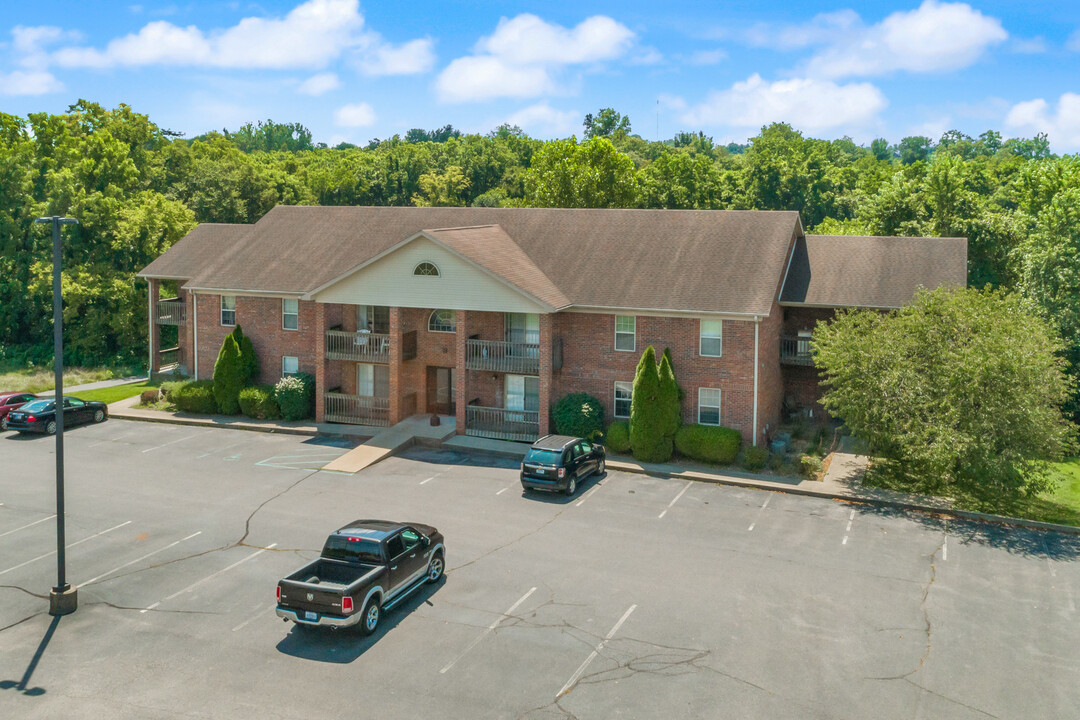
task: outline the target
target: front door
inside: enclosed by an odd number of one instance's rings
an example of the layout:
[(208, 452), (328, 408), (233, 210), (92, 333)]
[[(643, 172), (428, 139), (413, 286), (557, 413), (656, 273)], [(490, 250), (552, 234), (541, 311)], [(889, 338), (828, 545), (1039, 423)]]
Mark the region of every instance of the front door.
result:
[(390, 586), (387, 599), (404, 590), (425, 573), (427, 560), (424, 556), (424, 548), (420, 534), (411, 528), (406, 528), (387, 541), (387, 553), (390, 564)]
[(456, 381), (454, 368), (427, 366), (427, 408), (426, 412), (443, 415), (456, 415)]

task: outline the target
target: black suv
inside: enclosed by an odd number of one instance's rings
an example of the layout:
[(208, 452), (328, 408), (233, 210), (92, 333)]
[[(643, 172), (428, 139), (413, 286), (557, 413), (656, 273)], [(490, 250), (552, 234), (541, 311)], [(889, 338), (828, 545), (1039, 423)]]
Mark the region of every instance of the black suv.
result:
[(522, 463), (520, 479), (524, 490), (532, 489), (563, 492), (572, 496), (576, 491), (578, 482), (592, 473), (603, 474), (605, 467), (605, 450), (601, 445), (579, 438), (555, 435), (548, 435), (538, 440), (531, 446)]

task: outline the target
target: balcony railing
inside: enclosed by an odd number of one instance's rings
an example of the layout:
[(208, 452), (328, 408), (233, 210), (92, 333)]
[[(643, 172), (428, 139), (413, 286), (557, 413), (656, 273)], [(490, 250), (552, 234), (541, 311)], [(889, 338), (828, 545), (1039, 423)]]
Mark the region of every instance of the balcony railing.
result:
[(159, 350), (159, 368), (163, 369), (175, 367), (179, 362), (179, 347), (170, 348)]
[(811, 337), (781, 337), (780, 352), (780, 360), (782, 364), (808, 366), (814, 366), (812, 353), (810, 345)]
[(465, 435), (515, 441), (532, 442), (538, 439), (539, 431), (539, 411), (523, 411), (468, 405), (466, 409), (466, 422)]
[(331, 422), (366, 425), (385, 427), (389, 425), (389, 399), (385, 398), (344, 394), (336, 392), (328, 392), (323, 395), (326, 422)]
[(466, 368), (469, 369), (527, 375), (536, 375), (539, 371), (539, 359), (540, 347), (539, 343), (494, 341), (471, 339), (466, 341)]
[(390, 363), (390, 335), (365, 332), (350, 332), (338, 330), (326, 330), (326, 358), (331, 359), (376, 363)]
[(185, 303), (177, 298), (162, 300), (157, 301), (156, 306), (156, 324), (163, 325), (167, 325), (184, 326), (186, 318), (186, 308)]

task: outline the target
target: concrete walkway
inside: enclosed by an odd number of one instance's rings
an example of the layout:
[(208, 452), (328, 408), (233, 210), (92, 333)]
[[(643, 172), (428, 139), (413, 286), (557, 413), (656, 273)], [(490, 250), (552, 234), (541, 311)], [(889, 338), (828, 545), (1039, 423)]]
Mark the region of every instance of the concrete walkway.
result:
[[(79, 392), (111, 387), (147, 381), (147, 376), (131, 376), (133, 377), (111, 379), (73, 386), (65, 386), (64, 391), (65, 395), (75, 394)], [(44, 397), (52, 397), (56, 388), (40, 392), (35, 394)]]
[(446, 439), (453, 436), (456, 431), (456, 422), (454, 418), (441, 417), (441, 424), (433, 427), (430, 423), (430, 416), (425, 414), (412, 416), (388, 428), (383, 429), (361, 445), (335, 459), (321, 469), (323, 470), (353, 474), (414, 444), (429, 444), (435, 446), (441, 445)]

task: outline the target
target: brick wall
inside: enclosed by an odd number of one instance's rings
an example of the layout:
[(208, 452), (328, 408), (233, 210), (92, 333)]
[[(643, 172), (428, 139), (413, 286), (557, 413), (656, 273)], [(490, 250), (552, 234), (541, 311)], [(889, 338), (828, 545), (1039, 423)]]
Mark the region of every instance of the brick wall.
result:
[[(316, 375), (316, 340), (321, 329), (317, 327), (315, 302), (299, 301), (298, 331), (282, 329), (281, 298), (271, 298), (238, 296), (236, 302), (236, 323), (242, 327), (245, 335), (251, 339), (260, 363), (259, 384), (273, 384), (281, 377), (282, 356), (297, 356), (300, 371)], [(199, 378), (204, 379), (212, 378), (214, 364), (225, 336), (234, 330), (232, 326), (221, 326), (220, 296), (198, 294), (198, 312)]]
[(778, 302), (774, 302), (770, 315), (762, 320), (759, 327), (758, 428), (758, 443), (762, 444), (767, 434), (772, 434), (781, 420), (784, 391), (783, 379), (780, 362), (780, 339), (784, 313)]
[(553, 373), (551, 399), (552, 403), (570, 392), (587, 392), (601, 400), (609, 420), (614, 414), (614, 381), (632, 382), (640, 355), (648, 345), (653, 345), (659, 355), (666, 346), (671, 348), (673, 365), (677, 380), (684, 390), (683, 421), (696, 424), (698, 389), (702, 387), (721, 388), (721, 424), (741, 430), (746, 441), (752, 439), (753, 391), (754, 321), (723, 320), (722, 358), (701, 357), (699, 353), (700, 326), (698, 319), (638, 316), (636, 327), (636, 346), (633, 352), (614, 351), (614, 315), (566, 312), (557, 315), (554, 322), (563, 341), (563, 368)]
[[(784, 365), (782, 371), (784, 400), (789, 407), (812, 411), (814, 421), (828, 422), (831, 418), (819, 402), (823, 392), (820, 383), (820, 373), (816, 368), (806, 366)], [(835, 316), (835, 308), (821, 308), (786, 307), (783, 310), (783, 335), (790, 337), (796, 337), (800, 331), (813, 331), (819, 322), (827, 322)]]

